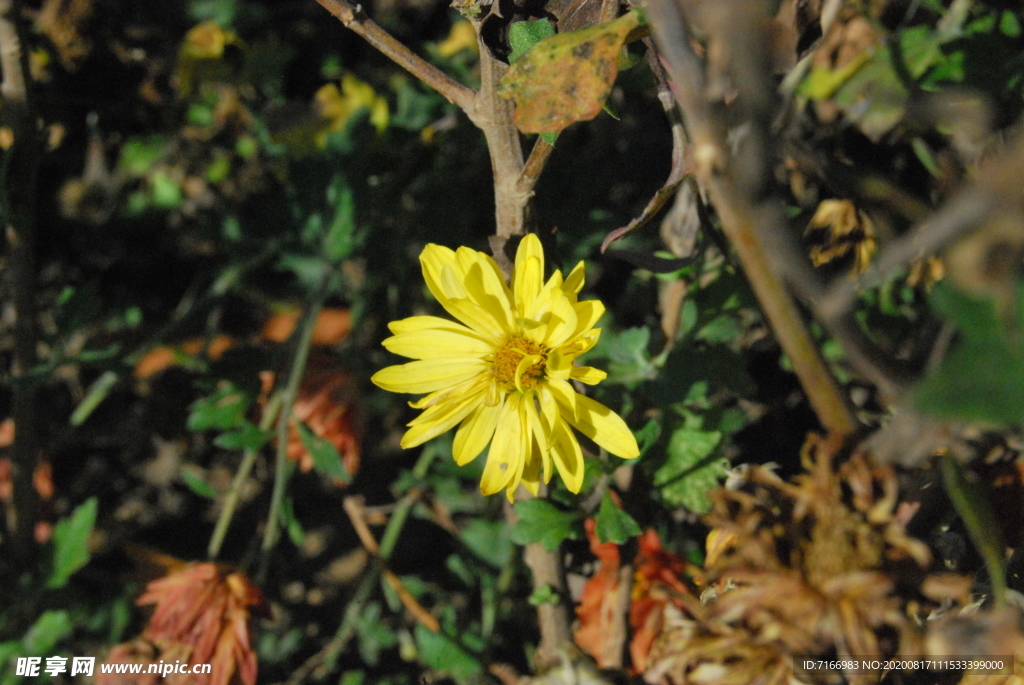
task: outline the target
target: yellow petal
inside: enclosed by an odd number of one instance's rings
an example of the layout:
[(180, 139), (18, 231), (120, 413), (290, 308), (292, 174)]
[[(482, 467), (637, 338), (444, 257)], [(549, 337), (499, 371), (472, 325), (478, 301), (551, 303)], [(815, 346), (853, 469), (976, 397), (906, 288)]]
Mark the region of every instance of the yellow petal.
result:
[(491, 267), (482, 258), (486, 256), (474, 250), (462, 247), (456, 253), (465, 275), (464, 283), (471, 299), (495, 319), (501, 328), (506, 331), (511, 331), (514, 321), (507, 287)]
[(572, 337), (574, 338), (588, 331), (594, 327), (606, 311), (604, 306), (599, 300), (586, 300), (588, 301), (577, 302), (574, 307), (577, 317), (577, 327)]
[(563, 411), (562, 416), (577, 429), (612, 454), (627, 459), (639, 457), (639, 449), (635, 438), (621, 417), (605, 406), (588, 397), (576, 394), (576, 413), (574, 417), (570, 411)]
[(479, 335), (471, 329), (461, 324), (443, 318), (432, 316), (414, 316), (388, 323), (388, 327), (394, 335), (422, 330), (433, 329), (457, 332), (470, 336)]
[(493, 353), (495, 348), (475, 335), (468, 335), (457, 332), (433, 329), (426, 329), (401, 334), (385, 339), (382, 343), (385, 348), (396, 354), (415, 359), (433, 359), (462, 357), (481, 358)]
[(490, 364), (481, 360), (469, 360), (461, 358), (459, 359), (424, 360), (387, 367), (376, 373), (370, 380), (378, 386), (391, 392), (416, 394), (432, 392), (459, 383), (485, 371), (490, 368)]
[(570, 377), (583, 383), (590, 385), (594, 385), (601, 382), (607, 377), (607, 373), (594, 367), (584, 366), (579, 366), (571, 368)]
[(401, 441), (401, 446), (406, 449), (417, 446), (444, 433), (462, 421), (480, 402), (479, 393), (445, 403), (436, 405), (426, 410), (415, 421), (410, 423), (411, 427), (405, 434)]
[(503, 335), (505, 331), (492, 315), (468, 298), (462, 299), (450, 299), (442, 304), (447, 311), (479, 333), (496, 343)]
[(455, 252), (449, 248), (431, 243), (426, 245), (420, 255), (420, 262), (425, 282), (434, 297), (440, 302), (454, 296), (443, 289), (442, 278), (442, 273), (445, 266), (453, 267), (457, 266)]
[(581, 260), (565, 279), (562, 287), (564, 292), (568, 295), (577, 295), (581, 290), (584, 284), (585, 270), (584, 262)]
[(531, 367), (541, 361), (542, 357), (539, 355), (525, 355), (519, 362), (515, 371), (514, 380), (516, 388), (521, 392), (525, 392), (521, 382), (522, 375)]
[(544, 268), (544, 256), (540, 241), (535, 234), (527, 234), (521, 241), (517, 250), (513, 276), (513, 291), (518, 312), (521, 317), (527, 317), (531, 306), (541, 290)]
[(568, 340), (577, 329), (577, 314), (571, 303), (561, 292), (557, 290), (557, 295), (553, 299), (550, 313), (547, 319), (547, 332), (543, 344), (548, 347), (558, 347)]
[(551, 453), (554, 463), (569, 492), (578, 493), (582, 485), (584, 476), (584, 463), (581, 449), (575, 437), (564, 421), (558, 421), (554, 432)]
[(559, 415), (558, 405), (550, 388), (547, 384), (542, 384), (538, 390), (537, 394), (540, 407), (540, 418), (543, 420), (545, 429), (549, 436), (552, 432), (555, 424), (558, 419)]
[(568, 382), (563, 380), (548, 378), (544, 384), (549, 389), (561, 408), (567, 411), (572, 415), (575, 416), (577, 409), (577, 399), (579, 396)]
[(481, 398), (485, 398), (491, 382), (488, 374), (479, 374), (463, 382), (435, 391), (416, 401), (409, 402), (409, 406), (416, 409), (424, 409), (465, 395), (472, 392), (481, 392)]
[(551, 429), (546, 429), (538, 413), (532, 396), (527, 396), (523, 402), (529, 430), (532, 436), (530, 453), (532, 460), (527, 461), (527, 470), (534, 459), (539, 462), (538, 468), (542, 470), (544, 481), (549, 482), (551, 477), (552, 467), (549, 453), (550, 445), (549, 435)]
[(473, 461), (483, 450), (491, 440), (498, 422), (503, 406), (503, 401), (493, 406), (480, 405), (465, 419), (456, 434), (453, 445), (453, 456), (457, 464), (461, 466)]
[(486, 495), (494, 494), (504, 488), (514, 479), (518, 481), (523, 469), (525, 456), (522, 444), (524, 429), (520, 415), (519, 394), (511, 394), (505, 402), (500, 413), (481, 481), (481, 492)]

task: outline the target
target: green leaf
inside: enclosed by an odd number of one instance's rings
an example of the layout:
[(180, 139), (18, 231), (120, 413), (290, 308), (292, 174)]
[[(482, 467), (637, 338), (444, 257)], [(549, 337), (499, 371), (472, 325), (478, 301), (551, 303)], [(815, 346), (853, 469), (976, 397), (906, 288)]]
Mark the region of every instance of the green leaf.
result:
[(144, 138), (133, 138), (128, 140), (122, 145), (118, 162), (118, 168), (131, 176), (144, 176), (163, 155), (166, 147), (166, 143), (163, 137), (157, 135)]
[(559, 604), (560, 600), (558, 593), (554, 590), (550, 584), (545, 584), (532, 592), (527, 601), (533, 606), (538, 607), (544, 605), (555, 605)]
[(25, 654), (36, 656), (42, 656), (52, 652), (55, 646), (72, 632), (74, 627), (68, 612), (62, 611), (46, 611), (40, 616), (22, 638), (21, 644)]
[(635, 432), (634, 435), (638, 443), (640, 450), (638, 458), (642, 458), (652, 446), (656, 444), (661, 435), (662, 431), (661, 423), (655, 419), (650, 419), (640, 430)]
[(505, 568), (511, 560), (514, 549), (508, 526), (502, 521), (489, 521), (479, 518), (470, 518), (460, 533), (460, 539), (469, 549), (479, 557), (497, 568)]
[(327, 230), (324, 241), (324, 255), (331, 262), (336, 263), (348, 258), (352, 253), (356, 245), (355, 236), (354, 203), (353, 193), (350, 187), (346, 185), (342, 185), (339, 192), (334, 193), (337, 197), (331, 199), (336, 205), (335, 214)]
[(296, 422), (302, 444), (312, 457), (315, 470), (329, 478), (347, 483), (351, 481), (352, 477), (347, 470), (340, 454), (331, 442), (315, 434), (301, 422)]
[(201, 431), (214, 429), (229, 430), (240, 428), (243, 424), (245, 413), (250, 403), (250, 398), (231, 383), (226, 381), (212, 394), (193, 403), (187, 424), (190, 431)]
[(224, 433), (216, 437), (212, 442), (217, 446), (229, 450), (237, 450), (244, 449), (250, 451), (258, 451), (270, 437), (270, 433), (261, 429), (248, 420), (243, 420), (241, 428), (235, 431)]
[(615, 504), (609, 491), (605, 491), (596, 518), (596, 532), (598, 540), (603, 543), (610, 542), (617, 544), (623, 544), (630, 538), (641, 534), (641, 528), (633, 518)]
[(460, 685), (480, 682), (483, 677), (483, 667), (479, 660), (466, 651), (451, 637), (443, 633), (435, 633), (418, 623), (415, 629), (415, 639), (421, 661), (432, 670), (448, 675)]
[(179, 476), (184, 484), (194, 493), (202, 497), (213, 500), (217, 499), (219, 495), (218, 491), (206, 481), (202, 474), (201, 470), (193, 465), (184, 465), (179, 472)]
[(704, 420), (693, 414), (687, 413), (684, 426), (673, 432), (667, 448), (668, 460), (655, 473), (654, 484), (660, 488), (661, 495), (670, 505), (681, 505), (696, 513), (705, 513), (711, 508), (706, 493), (719, 485), (720, 478), (724, 476), (728, 463), (726, 459), (711, 458), (722, 437), (720, 432), (700, 430)]
[(546, 18), (533, 21), (523, 21), (512, 23), (509, 28), (509, 42), (512, 49), (508, 59), (510, 65), (521, 57), (535, 44), (545, 38), (555, 35), (555, 26)]
[(969, 536), (983, 560), (991, 581), (996, 608), (1004, 606), (1006, 591), (1006, 581), (1004, 569), (1005, 545), (997, 517), (992, 505), (992, 493), (972, 474), (968, 474), (952, 456), (946, 454), (941, 457), (940, 464), (945, 490), (968, 531)]
[(957, 325), (962, 337), (958, 344), (943, 360), (936, 371), (919, 383), (913, 393), (913, 401), (920, 410), (941, 418), (1007, 424), (1024, 423), (1024, 347), (1021, 343), (1022, 332), (1010, 322), (1002, 323), (992, 301), (974, 298), (944, 283), (938, 283), (932, 290), (930, 302), (936, 310)]
[(548, 551), (553, 551), (566, 539), (577, 539), (579, 535), (577, 528), (580, 518), (578, 513), (564, 511), (547, 501), (535, 499), (517, 503), (514, 507), (520, 519), (512, 529), (511, 538), (514, 543), (524, 545), (541, 542)]
[(96, 521), (98, 506), (97, 497), (91, 497), (73, 511), (71, 515), (60, 520), (55, 527), (53, 533), (54, 552), (53, 557), (53, 568), (47, 584), (48, 588), (59, 588), (65, 586), (70, 576), (89, 562), (90, 556), (88, 546), (90, 537)]
[(289, 497), (285, 498), (279, 511), (279, 521), (287, 532), (290, 540), (297, 547), (301, 547), (304, 541), (305, 537), (304, 531), (301, 524), (295, 514), (294, 509), (294, 501)]
[(150, 175), (150, 186), (152, 202), (155, 207), (162, 209), (174, 209), (180, 206), (184, 199), (183, 193), (180, 184), (170, 177), (166, 172), (159, 170)]

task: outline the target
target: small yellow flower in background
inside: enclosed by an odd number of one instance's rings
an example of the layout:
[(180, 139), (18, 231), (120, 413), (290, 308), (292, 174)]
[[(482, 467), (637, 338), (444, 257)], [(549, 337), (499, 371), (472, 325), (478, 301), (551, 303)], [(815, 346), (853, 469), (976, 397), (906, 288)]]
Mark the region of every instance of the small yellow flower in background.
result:
[(575, 365), (576, 358), (596, 345), (601, 330), (593, 327), (606, 310), (599, 301), (578, 301), (584, 281), (584, 265), (581, 261), (565, 279), (558, 270), (544, 283), (544, 258), (539, 238), (527, 234), (518, 248), (511, 290), (491, 257), (463, 246), (456, 251), (429, 243), (419, 257), (425, 279), (432, 294), (459, 323), (432, 316), (415, 316), (389, 324), (393, 336), (382, 341), (388, 351), (417, 360), (378, 371), (371, 381), (391, 393), (430, 393), (410, 406), (425, 411), (412, 421), (401, 442), (403, 448), (412, 448), (436, 437), (461, 423), (453, 444), (453, 457), (460, 466), (472, 461), (491, 444), (480, 487), (485, 496), (505, 489), (510, 502), (520, 482), (535, 495), (541, 481), (549, 482), (555, 468), (571, 492), (580, 492), (584, 474), (582, 450), (570, 427), (575, 428), (614, 455), (628, 459), (640, 454), (635, 438), (621, 418), (605, 406), (575, 391), (569, 380), (594, 385), (608, 374), (595, 368)]
[[(314, 96), (315, 106), (322, 117), (330, 122), (328, 130), (332, 132), (343, 130), (352, 116), (363, 108), (369, 109), (369, 120), (379, 133), (384, 131), (389, 123), (389, 112), (386, 100), (377, 94), (370, 85), (360, 80), (351, 73), (346, 73), (342, 78), (340, 88), (332, 83), (324, 85)], [(327, 133), (323, 133), (319, 142), (322, 148)]]
[(464, 49), (472, 49), (475, 53), (479, 49), (476, 32), (471, 22), (467, 20), (459, 20), (452, 27), (449, 34), (446, 39), (437, 45), (439, 55), (446, 58), (454, 55)]

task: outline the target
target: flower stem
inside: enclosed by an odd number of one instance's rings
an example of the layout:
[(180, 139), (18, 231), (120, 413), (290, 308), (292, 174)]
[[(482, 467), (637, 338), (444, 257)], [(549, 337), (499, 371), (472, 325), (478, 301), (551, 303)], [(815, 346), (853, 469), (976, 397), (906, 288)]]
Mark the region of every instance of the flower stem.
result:
[(277, 434), (275, 479), (263, 543), (263, 552), (267, 553), (272, 550), (277, 541), (279, 529), (278, 524), (288, 478), (287, 460), (287, 452), (290, 422), (292, 418), (292, 411), (305, 370), (312, 343), (313, 333), (327, 294), (327, 285), (333, 272), (332, 268), (327, 268), (313, 296), (302, 321), (287, 383), (281, 393), (281, 410), (277, 418)]
[[(209, 559), (214, 560), (219, 554), (226, 534), (240, 498), (242, 489), (250, 474), (260, 450), (246, 449), (226, 497), (208, 546), (207, 554)], [(259, 426), (262, 431), (268, 431), (273, 425), (278, 416), (282, 400), (282, 392), (277, 392), (272, 395), (266, 407)]]

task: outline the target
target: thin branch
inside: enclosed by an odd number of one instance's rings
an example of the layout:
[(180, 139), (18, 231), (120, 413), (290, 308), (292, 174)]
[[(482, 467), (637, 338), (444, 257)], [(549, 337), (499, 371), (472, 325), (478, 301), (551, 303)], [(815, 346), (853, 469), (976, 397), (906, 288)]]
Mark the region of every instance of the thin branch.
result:
[(27, 34), (20, 0), (0, 0), (0, 68), (4, 74), (0, 90), (7, 119), (14, 135), (14, 142), (3, 158), (2, 217), (6, 233), (9, 269), (8, 276), (15, 316), (13, 361), (10, 372), (13, 387), (12, 410), (16, 431), (12, 451), (14, 510), (14, 527), (12, 545), (15, 557), (25, 561), (32, 555), (37, 496), (33, 486), (33, 475), (38, 462), (39, 442), (37, 427), (36, 381), (30, 375), (37, 362), (36, 282), (35, 259), (36, 227), (35, 223), (37, 182), (41, 148), (36, 122), (27, 53), (22, 42)]
[(459, 83), (439, 69), (424, 60), (366, 16), (360, 5), (352, 5), (344, 0), (317, 0), (318, 3), (344, 24), (408, 72), (436, 90), (447, 99), (464, 110), (470, 107), (475, 95), (474, 90)]
[[(683, 113), (687, 129), (694, 144), (692, 159), (699, 179), (717, 210), (724, 232), (734, 247), (753, 290), (780, 345), (792, 361), (796, 373), (823, 427), (840, 437), (857, 431), (858, 423), (836, 380), (830, 372), (804, 322), (799, 309), (787, 290), (783, 277), (772, 260), (779, 260), (779, 248), (784, 248), (785, 236), (778, 228), (783, 225), (782, 207), (772, 199), (756, 202), (752, 196), (763, 190), (759, 185), (765, 176), (757, 159), (742, 168), (728, 155), (722, 123), (724, 117), (715, 112), (705, 96), (704, 65), (688, 44), (686, 23), (679, 7), (673, 0), (650, 0), (645, 8), (652, 25), (653, 34), (673, 83), (675, 96)], [(769, 106), (751, 73), (743, 73), (737, 79), (746, 105), (756, 120), (751, 137), (752, 156), (765, 155), (764, 140), (759, 139), (759, 126), (766, 127)], [(749, 17), (743, 18), (745, 7), (719, 7), (715, 10), (744, 22), (754, 21)], [(754, 60), (748, 55), (740, 67), (744, 72), (753, 69)], [(729, 43), (743, 43), (743, 36), (732, 35)]]
[[(996, 206), (996, 198), (987, 192), (981, 184), (975, 184), (951, 200), (945, 207), (885, 249), (865, 272), (855, 279), (843, 279), (834, 284), (823, 297), (818, 308), (826, 317), (838, 316), (852, 308), (860, 292), (880, 284), (892, 274), (907, 267), (914, 261), (934, 254), (957, 237), (979, 226)], [(1009, 154), (1021, 154), (1018, 149)]]
[(517, 182), (517, 190), (521, 193), (532, 193), (535, 186), (551, 154), (555, 150), (554, 146), (542, 138), (538, 137), (532, 148), (523, 170)]

